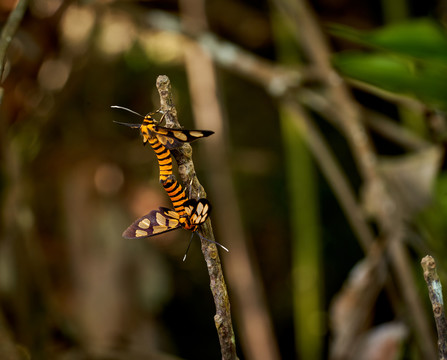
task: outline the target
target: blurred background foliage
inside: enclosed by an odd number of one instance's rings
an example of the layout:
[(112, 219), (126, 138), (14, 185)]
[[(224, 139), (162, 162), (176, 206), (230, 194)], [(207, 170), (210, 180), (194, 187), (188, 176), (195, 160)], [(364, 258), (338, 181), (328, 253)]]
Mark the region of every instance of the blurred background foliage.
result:
[[(437, 259), (442, 280), (446, 283), (447, 182), (443, 159), (447, 130), (445, 119), (447, 72), (446, 3), (442, 1), (388, 1), (319, 0), (309, 3), (316, 22), (300, 21), (302, 0), (242, 1), (225, 0), (97, 1), (32, 0), (8, 50), (3, 83), (0, 125), (0, 344), (0, 359), (215, 359), (221, 356), (213, 320), (214, 310), (206, 268), (196, 240), (185, 263), (181, 261), (190, 235), (182, 229), (143, 241), (125, 241), (120, 234), (133, 220), (160, 206), (170, 205), (158, 181), (158, 170), (152, 149), (144, 148), (136, 131), (115, 125), (112, 121), (139, 122), (134, 115), (109, 108), (119, 104), (146, 115), (160, 107), (155, 81), (159, 74), (169, 75), (182, 127), (215, 130), (235, 190), (237, 213), (226, 189), (215, 180), (223, 177), (209, 166), (217, 157), (211, 138), (193, 144), (196, 171), (216, 210), (211, 217), (217, 240), (231, 250), (221, 256), (230, 292), (239, 359), (392, 359), (396, 358), (429, 359), (436, 351), (433, 320), (419, 263), (428, 252)], [(330, 46), (331, 65), (346, 79), (354, 106), (359, 109), (377, 161), (374, 166), (389, 191), (389, 199), (371, 196), (351, 135), (337, 119), (338, 103), (327, 105), (329, 82), (308, 49), (314, 42), (313, 24), (321, 29)], [(194, 105), (200, 93), (193, 93), (186, 50), (198, 44), (215, 63), (216, 96), (223, 121), (195, 124)], [(398, 242), (403, 244), (410, 264), (405, 274), (397, 272), (388, 249), (387, 234), (375, 212), (377, 204), (389, 204), (403, 230)], [(236, 287), (237, 275), (248, 264), (257, 303), (252, 307), (242, 300), (250, 295)], [(433, 332), (424, 346), (418, 340), (421, 324), (408, 304), (415, 295), (422, 322)], [(187, 27), (187, 9), (205, 5), (204, 17), (191, 23), (202, 25), (203, 34)], [(16, 1), (0, 1), (0, 17), (4, 24)], [(262, 357), (254, 357), (256, 344), (263, 346), (262, 331), (271, 339)], [(335, 190), (341, 180), (356, 206)], [(364, 228), (376, 242), (365, 247), (361, 234)], [(259, 308), (272, 331), (257, 325)], [(352, 319), (360, 319), (354, 332), (342, 330)], [(331, 175), (332, 164), (343, 176), (339, 182)], [(359, 228), (353, 224), (352, 212), (361, 216)], [(246, 246), (246, 255), (235, 242), (238, 237)], [(236, 213), (241, 229), (231, 221)], [(311, 44), (303, 47), (306, 36)]]

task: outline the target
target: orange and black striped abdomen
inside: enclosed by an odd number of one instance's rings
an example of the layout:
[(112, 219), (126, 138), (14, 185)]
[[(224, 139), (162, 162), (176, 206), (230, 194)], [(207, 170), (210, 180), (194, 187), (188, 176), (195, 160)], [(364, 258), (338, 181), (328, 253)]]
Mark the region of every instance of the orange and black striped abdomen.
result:
[(192, 231), (196, 231), (199, 225), (205, 222), (211, 211), (211, 206), (207, 200), (203, 198), (199, 200), (188, 199), (186, 195), (186, 191), (174, 178), (162, 183), (165, 190), (169, 196), (173, 204), (175, 211), (179, 216), (179, 222), (184, 229)]
[(161, 145), (160, 141), (155, 137), (147, 139), (150, 145), (154, 151), (158, 160), (160, 173), (159, 176), (160, 181), (162, 182), (166, 181), (169, 176), (173, 174), (172, 160), (170, 151), (162, 144)]
[(184, 204), (188, 199), (187, 199), (185, 191), (179, 183), (174, 179), (173, 181), (172, 179), (167, 181), (161, 182), (164, 188), (171, 200), (173, 204), (175, 211), (181, 216), (185, 215)]
[(140, 131), (143, 137), (143, 144), (149, 143), (156, 155), (158, 160), (160, 173), (159, 178), (161, 182), (166, 181), (169, 176), (173, 174), (172, 169), (172, 160), (170, 151), (164, 146), (154, 134), (155, 121), (151, 116), (147, 115), (144, 119), (143, 123), (140, 128)]

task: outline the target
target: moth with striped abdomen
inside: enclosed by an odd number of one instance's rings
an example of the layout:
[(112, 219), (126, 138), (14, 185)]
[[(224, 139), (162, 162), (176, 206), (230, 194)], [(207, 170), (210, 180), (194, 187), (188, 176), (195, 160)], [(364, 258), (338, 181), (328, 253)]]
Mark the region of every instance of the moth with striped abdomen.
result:
[[(194, 234), (197, 233), (200, 238), (220, 246), (227, 251), (229, 250), (217, 242), (202, 237), (198, 232), (199, 226), (208, 219), (211, 209), (210, 203), (204, 198), (196, 200), (187, 198), (186, 192), (176, 180), (172, 170), (172, 161), (171, 154), (169, 150), (180, 146), (184, 143), (188, 143), (196, 140), (200, 138), (209, 136), (215, 132), (204, 130), (196, 130), (174, 129), (160, 126), (155, 119), (148, 115), (144, 116), (143, 124), (116, 123), (134, 128), (139, 128), (143, 138), (143, 144), (149, 143), (156, 155), (158, 160), (160, 172), (160, 181), (171, 200), (174, 206), (174, 210), (162, 207), (158, 210), (154, 210), (137, 220), (123, 232), (123, 237), (127, 239), (144, 238), (181, 228), (192, 231), (192, 235), (184, 258), (185, 259)], [(142, 117), (141, 115), (129, 109), (118, 106), (111, 106), (114, 108), (119, 108), (133, 113)]]
[(213, 134), (213, 131), (205, 130), (196, 130), (176, 129), (160, 126), (156, 120), (149, 114), (143, 117), (143, 116), (129, 109), (119, 106), (112, 106), (112, 108), (122, 109), (128, 111), (144, 118), (143, 123), (141, 124), (134, 124), (118, 122), (115, 123), (133, 128), (138, 128), (143, 138), (143, 145), (149, 143), (156, 155), (159, 163), (160, 173), (160, 181), (165, 181), (172, 173), (172, 163), (171, 154), (169, 150), (180, 147), (182, 144), (192, 142), (201, 138), (207, 137)]
[(194, 234), (196, 234), (203, 240), (216, 244), (228, 252), (228, 249), (219, 243), (205, 238), (198, 232), (199, 226), (207, 220), (211, 211), (211, 206), (207, 199), (203, 198), (198, 200), (190, 199), (183, 203), (183, 215), (174, 210), (162, 207), (157, 210), (152, 210), (151, 212), (137, 220), (124, 231), (122, 236), (127, 239), (134, 239), (145, 238), (160, 234), (180, 228), (192, 231), (191, 237), (183, 259), (185, 260)]
[(152, 210), (151, 212), (137, 220), (123, 232), (123, 237), (129, 239), (144, 238), (160, 234), (165, 232), (174, 230), (181, 227), (187, 230), (194, 232), (198, 231), (198, 226), (204, 223), (208, 218), (211, 211), (211, 207), (207, 199), (203, 199), (195, 200), (190, 198), (184, 205), (184, 216), (175, 211), (164, 207), (160, 207), (159, 210)]

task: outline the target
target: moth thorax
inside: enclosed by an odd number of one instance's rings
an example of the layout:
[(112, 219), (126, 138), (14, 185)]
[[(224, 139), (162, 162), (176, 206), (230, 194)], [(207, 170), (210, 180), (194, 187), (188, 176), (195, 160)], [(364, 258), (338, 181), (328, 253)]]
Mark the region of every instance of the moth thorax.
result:
[(143, 143), (145, 144), (150, 140), (151, 136), (151, 135), (147, 127), (143, 126), (140, 129), (141, 134), (143, 138)]

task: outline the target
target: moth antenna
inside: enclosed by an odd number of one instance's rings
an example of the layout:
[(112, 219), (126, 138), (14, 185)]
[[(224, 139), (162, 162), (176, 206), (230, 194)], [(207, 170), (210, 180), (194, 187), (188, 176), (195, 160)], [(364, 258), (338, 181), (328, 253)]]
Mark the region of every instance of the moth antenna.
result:
[(110, 107), (112, 108), (119, 109), (127, 111), (143, 118), (144, 118), (144, 116), (138, 113), (137, 112), (125, 107), (114, 105)]
[(125, 122), (112, 121), (115, 123), (133, 128), (140, 128), (141, 126), (141, 124), (123, 123)]
[(187, 248), (184, 255), (183, 260), (184, 261), (186, 260), (187, 254), (191, 245), (194, 234), (194, 231), (191, 235)]
[(201, 239), (209, 242), (219, 246), (226, 251), (229, 252), (229, 251), (226, 247), (219, 243), (215, 241), (211, 240), (208, 239), (204, 237), (199, 233), (196, 231), (198, 235)]

